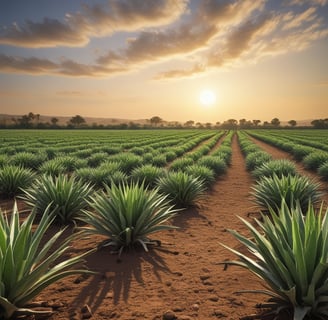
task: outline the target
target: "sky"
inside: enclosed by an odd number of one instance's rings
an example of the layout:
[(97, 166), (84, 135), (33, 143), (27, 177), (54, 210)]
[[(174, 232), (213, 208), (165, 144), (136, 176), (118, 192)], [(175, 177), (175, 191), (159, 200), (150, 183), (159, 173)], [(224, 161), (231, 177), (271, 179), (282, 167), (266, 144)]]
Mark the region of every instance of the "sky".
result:
[(328, 118), (328, 0), (94, 0), (90, 1), (74, 0), (0, 0), (0, 113), (20, 115), (30, 112), (53, 116), (75, 116), (131, 119), (148, 119), (156, 115), (167, 121), (223, 122), (228, 119), (242, 119), (268, 121), (276, 117), (283, 121)]

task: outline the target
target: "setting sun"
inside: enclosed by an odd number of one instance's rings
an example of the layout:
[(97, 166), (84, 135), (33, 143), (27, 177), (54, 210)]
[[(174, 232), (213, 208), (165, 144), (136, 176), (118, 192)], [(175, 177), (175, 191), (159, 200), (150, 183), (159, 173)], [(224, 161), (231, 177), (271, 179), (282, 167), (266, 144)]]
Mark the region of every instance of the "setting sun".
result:
[(216, 100), (216, 95), (213, 91), (209, 90), (204, 90), (200, 93), (199, 98), (199, 100), (202, 105), (207, 106), (214, 104)]

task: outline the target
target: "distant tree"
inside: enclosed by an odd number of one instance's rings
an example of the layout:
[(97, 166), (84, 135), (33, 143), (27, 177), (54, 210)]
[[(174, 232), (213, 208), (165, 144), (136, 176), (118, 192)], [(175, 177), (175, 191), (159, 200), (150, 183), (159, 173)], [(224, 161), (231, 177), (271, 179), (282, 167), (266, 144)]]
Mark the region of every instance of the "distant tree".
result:
[(240, 127), (245, 127), (245, 126), (247, 122), (247, 120), (243, 118), (244, 119), (240, 119), (239, 122)]
[(264, 121), (263, 124), (264, 127), (266, 127), (270, 126), (270, 123), (268, 121)]
[(280, 126), (280, 120), (277, 118), (273, 118), (271, 121), (272, 126), (276, 127)]
[(77, 115), (73, 117), (69, 120), (69, 124), (74, 125), (72, 126), (76, 127), (74, 126), (79, 127), (83, 124), (86, 123), (85, 119), (81, 116), (79, 115)]
[(314, 128), (319, 129), (323, 129), (328, 128), (328, 118), (324, 118), (326, 119), (316, 119), (311, 122), (311, 124)]
[(150, 121), (151, 124), (156, 126), (162, 122), (163, 121), (160, 117), (156, 116), (155, 116), (151, 118)]
[(289, 122), (288, 120), (288, 124), (292, 127), (295, 127), (297, 124), (298, 123), (294, 120), (290, 120)]
[(193, 127), (194, 123), (194, 121), (193, 120), (189, 120), (183, 125), (186, 127)]
[(232, 130), (237, 128), (238, 121), (234, 119), (227, 119), (229, 120), (225, 121), (224, 122), (222, 125), (223, 128), (230, 129)]
[(17, 119), (17, 123), (18, 123), (20, 127), (25, 128), (30, 128), (32, 125), (32, 121), (34, 116), (33, 113), (30, 112), (29, 114), (25, 115), (24, 115), (20, 118)]
[(50, 120), (53, 126), (56, 126), (59, 120), (57, 119), (59, 118), (53, 117), (52, 116), (51, 120)]
[(211, 129), (212, 127), (212, 123), (207, 122), (205, 125), (205, 126), (207, 129)]
[(252, 120), (252, 121), (256, 128), (261, 122), (261, 120)]

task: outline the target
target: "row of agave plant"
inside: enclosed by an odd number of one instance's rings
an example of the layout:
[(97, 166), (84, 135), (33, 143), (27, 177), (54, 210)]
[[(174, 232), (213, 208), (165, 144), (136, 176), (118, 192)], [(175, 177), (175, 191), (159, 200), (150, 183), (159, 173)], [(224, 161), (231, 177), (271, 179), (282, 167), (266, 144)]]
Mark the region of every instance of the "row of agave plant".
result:
[[(50, 174), (67, 173), (83, 168), (99, 168), (101, 165), (106, 166), (106, 162), (120, 162), (125, 165), (127, 171), (136, 166), (146, 163), (161, 167), (166, 165), (168, 161), (171, 161), (194, 148), (199, 144), (215, 135), (212, 131), (195, 135), (188, 135), (181, 137), (175, 136), (162, 141), (165, 137), (159, 137), (153, 142), (144, 139), (140, 141), (136, 139), (134, 147), (130, 142), (118, 144), (108, 139), (106, 145), (96, 141), (92, 147), (80, 140), (76, 146), (54, 147), (50, 147), (46, 145), (42, 145), (36, 149), (25, 146), (25, 149), (18, 148), (21, 151), (10, 153), (5, 150), (9, 148), (2, 148), (0, 159), (0, 167), (5, 164), (9, 164), (32, 169), (38, 172)], [(224, 131), (218, 133), (223, 135)]]
[[(233, 230), (229, 231), (249, 250), (250, 256), (228, 247), (239, 259), (224, 263), (240, 266), (252, 272), (266, 283), (265, 290), (249, 290), (248, 292), (267, 294), (270, 298), (269, 302), (261, 306), (269, 308), (267, 316), (271, 315), (277, 317), (281, 312), (294, 320), (309, 319), (328, 319), (328, 209), (324, 210), (322, 204), (319, 209), (315, 207), (319, 200), (318, 184), (297, 174), (295, 167), (289, 160), (271, 160), (269, 155), (259, 149), (244, 133), (239, 133), (239, 139), (240, 145), (246, 157), (246, 164), (257, 180), (257, 184), (253, 188), (253, 196), (256, 203), (265, 209), (261, 214), (261, 219), (255, 219), (257, 226), (241, 218), (253, 237), (249, 238)], [(253, 154), (258, 154), (254, 158)]]
[[(149, 247), (159, 243), (149, 237), (155, 232), (176, 228), (168, 221), (184, 208), (194, 204), (206, 191), (206, 182), (198, 176), (174, 169), (163, 176), (157, 177), (155, 184), (146, 182), (145, 178), (127, 183), (118, 183), (104, 184), (102, 189), (94, 189), (90, 183), (86, 183), (74, 175), (60, 175), (56, 176), (44, 175), (35, 178), (35, 174), (30, 169), (8, 166), (0, 169), (0, 186), (12, 186), (11, 195), (17, 196), (32, 208), (31, 214), (21, 225), (19, 213), (15, 204), (12, 214), (0, 213), (0, 319), (7, 319), (22, 314), (35, 313), (28, 304), (43, 290), (51, 284), (69, 275), (92, 272), (80, 267), (85, 256), (94, 250), (69, 258), (62, 258), (69, 249), (71, 242), (90, 235), (102, 235), (107, 239), (98, 246), (110, 246), (112, 250), (120, 254), (127, 248), (138, 246), (147, 251)], [(231, 155), (230, 145), (232, 134), (229, 134), (220, 148), (211, 155), (206, 157), (206, 162), (215, 173), (216, 160), (223, 159), (227, 166)], [(76, 231), (64, 241), (59, 241), (64, 229), (59, 231), (40, 248), (40, 244), (50, 225), (55, 222), (64, 226), (73, 221)], [(36, 227), (33, 223), (36, 217), (40, 217)], [(57, 263), (60, 257), (61, 262)]]
[(275, 135), (269, 133), (254, 131), (249, 131), (249, 134), (265, 142), (275, 146), (293, 155), (296, 161), (301, 161), (307, 169), (317, 172), (318, 175), (325, 180), (328, 180), (328, 151), (325, 149), (321, 149), (326, 146), (321, 146), (312, 142), (302, 139), (292, 140), (288, 138)]

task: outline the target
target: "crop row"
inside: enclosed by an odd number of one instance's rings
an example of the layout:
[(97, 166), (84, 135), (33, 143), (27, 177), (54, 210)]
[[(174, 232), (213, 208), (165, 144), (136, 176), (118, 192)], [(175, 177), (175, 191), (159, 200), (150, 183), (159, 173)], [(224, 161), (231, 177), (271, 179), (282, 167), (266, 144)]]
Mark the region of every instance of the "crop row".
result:
[[(87, 149), (81, 140), (79, 154), (64, 154), (60, 152), (54, 158), (46, 160), (44, 152), (35, 153), (24, 151), (10, 155), (4, 154), (0, 156), (0, 192), (4, 195), (13, 195), (21, 188), (27, 186), (30, 179), (26, 178), (26, 183), (20, 185), (7, 176), (21, 174), (31, 178), (39, 174), (54, 176), (66, 174), (73, 175), (84, 183), (90, 183), (96, 188), (103, 188), (104, 184), (108, 185), (121, 183), (142, 181), (150, 187), (154, 187), (158, 178), (165, 176), (168, 172), (175, 172), (180, 171), (202, 179), (208, 188), (217, 177), (225, 172), (231, 156), (231, 142), (232, 132), (226, 135), (220, 148), (213, 148), (225, 134), (224, 131), (205, 133), (195, 135), (193, 131), (183, 137), (175, 136), (176, 146), (167, 146), (168, 141), (170, 145), (170, 138), (166, 139), (166, 146), (162, 145), (165, 141), (152, 143), (161, 144), (156, 150), (149, 145), (142, 147), (134, 147), (125, 151), (121, 151), (114, 154), (109, 154), (105, 152), (96, 152), (82, 159), (81, 154), (86, 156)], [(163, 140), (163, 133), (158, 137)], [(25, 173), (17, 173), (21, 170)]]
[[(328, 179), (328, 152), (323, 147), (327, 148), (327, 144), (319, 143), (315, 141), (320, 132), (314, 131), (311, 143), (311, 135), (308, 134), (307, 139), (302, 138), (294, 139), (289, 136), (283, 135), (283, 133), (278, 133), (270, 131), (252, 130), (254, 131), (247, 131), (248, 134), (256, 138), (276, 147), (289, 153), (294, 157), (296, 161), (301, 161), (307, 169), (317, 172), (318, 175), (324, 179)], [(321, 135), (325, 136), (326, 132), (324, 130)], [(318, 143), (320, 146), (319, 148)]]

